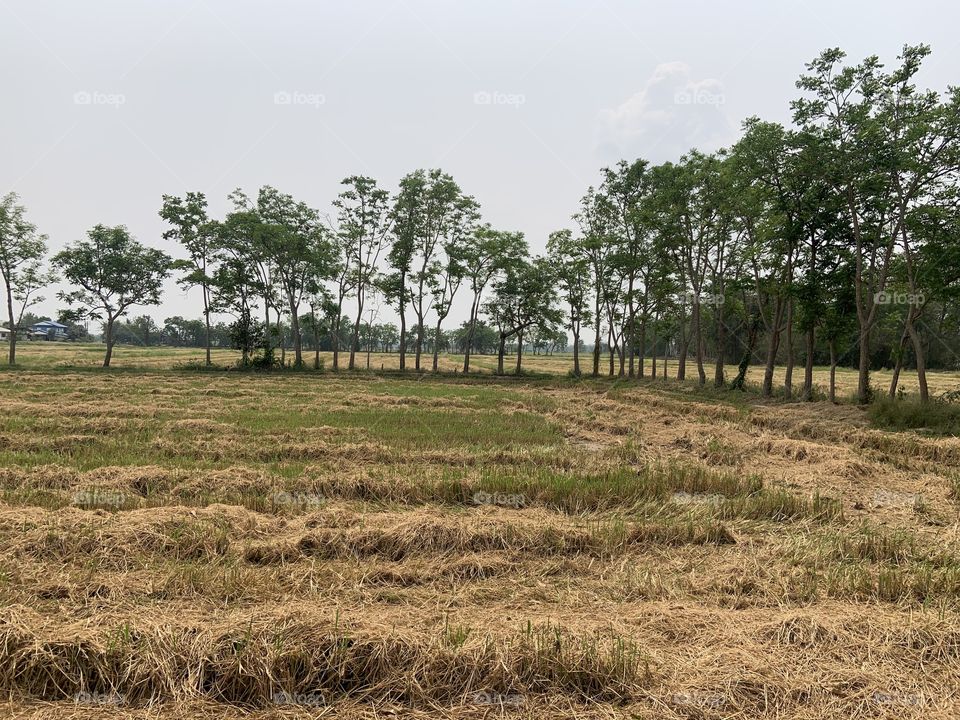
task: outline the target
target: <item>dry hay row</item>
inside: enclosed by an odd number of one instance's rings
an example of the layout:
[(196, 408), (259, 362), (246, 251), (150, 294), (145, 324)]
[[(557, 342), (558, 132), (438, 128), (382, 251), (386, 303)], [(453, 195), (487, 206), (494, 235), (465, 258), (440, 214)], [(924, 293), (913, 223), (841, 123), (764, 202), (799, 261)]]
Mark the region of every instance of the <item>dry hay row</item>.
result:
[[(589, 554), (596, 556), (620, 554), (645, 545), (730, 544), (736, 542), (730, 531), (718, 521), (669, 519), (634, 523), (602, 523), (586, 528), (563, 522), (544, 512), (525, 520), (472, 515), (458, 518), (436, 513), (407, 512), (396, 515), (373, 516), (370, 523), (361, 524), (358, 518), (333, 513), (308, 515), (303, 523), (262, 522), (251, 512), (232, 520), (213, 506), (205, 514), (185, 513), (179, 508), (150, 519), (151, 511), (135, 511), (126, 516), (113, 516), (97, 525), (85, 524), (82, 511), (75, 511), (65, 520), (33, 522), (28, 526), (15, 519), (1, 524), (12, 556), (26, 559), (91, 564), (113, 569), (136, 566), (151, 557), (212, 562), (238, 555), (255, 564), (276, 564), (307, 556), (324, 558), (377, 557), (396, 560), (420, 554), (450, 555), (487, 551), (508, 551), (537, 556)], [(255, 542), (270, 535), (271, 541)]]
[(903, 458), (911, 458), (933, 462), (952, 467), (960, 467), (960, 443), (955, 439), (928, 439), (907, 433), (892, 433), (855, 426), (845, 423), (813, 419), (797, 420), (777, 413), (750, 414), (747, 421), (751, 426), (782, 435), (792, 439), (813, 440), (835, 445), (845, 445), (855, 449), (876, 451), (894, 463), (902, 462)]
[(318, 698), (318, 706), (344, 699), (392, 701), (414, 706), (461, 703), (477, 693), (537, 695), (562, 694), (589, 701), (622, 701), (633, 696), (652, 680), (646, 657), (630, 642), (618, 637), (581, 636), (553, 627), (530, 628), (507, 638), (473, 636), (468, 629), (450, 625), (440, 637), (404, 636), (395, 632), (353, 631), (335, 624), (318, 624), (288, 619), (258, 627), (215, 629), (166, 623), (71, 634), (66, 628), (53, 637), (42, 637), (16, 619), (0, 623), (0, 691), (10, 696), (54, 700), (75, 698), (82, 693), (116, 695), (127, 705), (205, 698), (230, 704), (260, 706), (276, 704), (278, 695)]

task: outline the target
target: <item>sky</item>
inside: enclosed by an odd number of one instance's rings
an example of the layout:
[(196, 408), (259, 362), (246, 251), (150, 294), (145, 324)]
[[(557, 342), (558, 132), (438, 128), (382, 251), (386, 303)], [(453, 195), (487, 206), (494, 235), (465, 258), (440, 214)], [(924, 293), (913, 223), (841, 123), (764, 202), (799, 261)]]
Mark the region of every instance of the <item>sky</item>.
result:
[[(741, 121), (752, 115), (788, 124), (796, 79), (823, 48), (842, 47), (853, 62), (874, 53), (891, 66), (905, 43), (933, 46), (919, 83), (938, 90), (960, 83), (960, 4), (944, 1), (729, 0), (725, 2), (535, 1), (376, 0), (347, 2), (272, 0), (0, 0), (0, 194), (16, 191), (54, 252), (98, 224), (126, 225), (138, 240), (182, 257), (181, 248), (162, 239), (165, 226), (158, 216), (162, 194), (206, 193), (214, 217), (228, 211), (227, 194), (239, 186), (250, 193), (267, 183), (329, 214), (343, 177), (369, 174), (392, 192), (403, 175), (417, 168), (441, 167), (481, 203), (484, 220), (499, 229), (523, 231), (533, 251), (542, 250), (551, 231), (572, 226), (571, 215), (601, 169), (622, 159), (675, 160), (692, 147), (709, 152), (736, 142)], [(159, 320), (174, 315), (200, 317), (200, 295), (169, 281), (162, 305), (146, 311)], [(36, 311), (52, 315), (61, 305), (54, 286)], [(464, 296), (449, 320), (451, 326), (466, 318)], [(378, 320), (394, 320), (385, 308)]]

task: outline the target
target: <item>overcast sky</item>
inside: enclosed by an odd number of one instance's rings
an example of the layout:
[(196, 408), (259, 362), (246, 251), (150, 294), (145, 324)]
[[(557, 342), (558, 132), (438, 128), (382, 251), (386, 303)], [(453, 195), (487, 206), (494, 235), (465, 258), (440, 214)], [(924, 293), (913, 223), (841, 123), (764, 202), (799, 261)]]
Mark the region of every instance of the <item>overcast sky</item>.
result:
[[(674, 160), (691, 146), (710, 151), (735, 141), (741, 121), (750, 114), (788, 123), (795, 82), (807, 62), (826, 47), (843, 47), (854, 61), (873, 53), (892, 65), (903, 44), (926, 42), (934, 48), (920, 83), (938, 89), (960, 82), (960, 4), (944, 1), (744, 0), (740, 2), (512, 1), (373, 0), (368, 2), (207, 0), (0, 0), (0, 75), (2, 79), (0, 193), (16, 191), (55, 251), (98, 223), (127, 225), (139, 240), (182, 255), (162, 240), (161, 195), (205, 191), (213, 215), (225, 213), (230, 190), (271, 184), (326, 212), (348, 174), (369, 174), (393, 191), (400, 176), (416, 168), (442, 167), (482, 204), (484, 219), (501, 229), (522, 230), (535, 250), (543, 248), (549, 232), (568, 225), (579, 199), (603, 166), (623, 159)], [(171, 281), (163, 305), (148, 311), (159, 320), (174, 314), (200, 316), (199, 296), (185, 294)], [(60, 304), (50, 291), (40, 310), (52, 314)]]

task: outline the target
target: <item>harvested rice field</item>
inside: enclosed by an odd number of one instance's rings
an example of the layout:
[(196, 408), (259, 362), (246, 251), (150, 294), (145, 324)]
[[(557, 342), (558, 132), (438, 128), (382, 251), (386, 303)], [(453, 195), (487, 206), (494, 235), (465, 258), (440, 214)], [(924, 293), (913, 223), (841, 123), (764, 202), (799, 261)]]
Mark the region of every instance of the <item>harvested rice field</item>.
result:
[(762, 401), (755, 394), (704, 392), (670, 381), (574, 381), (561, 375), (514, 378), (304, 373), (192, 372), (136, 362), (108, 373), (91, 371), (69, 358), (39, 360), (24, 351), (24, 369), (0, 372), (0, 716), (19, 718), (680, 718), (952, 718), (960, 714), (960, 439), (874, 429), (863, 411), (851, 405)]

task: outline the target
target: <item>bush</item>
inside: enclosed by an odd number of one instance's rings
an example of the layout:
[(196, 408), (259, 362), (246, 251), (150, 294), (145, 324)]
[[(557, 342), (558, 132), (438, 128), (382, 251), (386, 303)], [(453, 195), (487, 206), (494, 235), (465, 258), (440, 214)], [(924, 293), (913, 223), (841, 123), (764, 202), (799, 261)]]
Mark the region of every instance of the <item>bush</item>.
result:
[(915, 397), (909, 397), (902, 399), (892, 399), (887, 396), (877, 397), (869, 407), (868, 414), (874, 427), (893, 430), (917, 430), (946, 435), (960, 435), (960, 404), (932, 401), (925, 404)]

